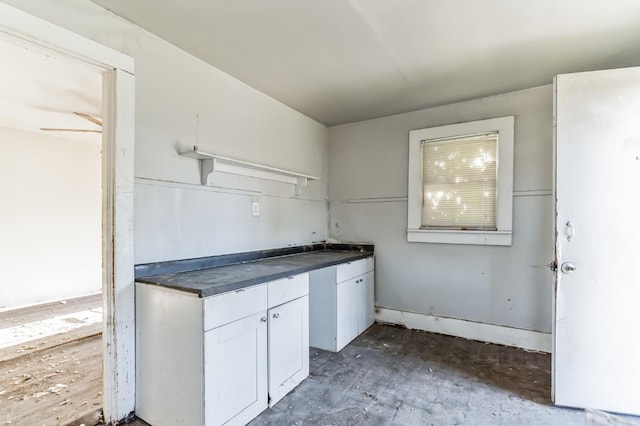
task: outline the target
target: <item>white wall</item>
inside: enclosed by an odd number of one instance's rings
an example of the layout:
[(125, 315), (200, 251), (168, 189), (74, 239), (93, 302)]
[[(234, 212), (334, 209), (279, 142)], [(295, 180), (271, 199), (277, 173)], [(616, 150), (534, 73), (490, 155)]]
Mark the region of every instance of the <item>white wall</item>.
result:
[(1, 207), (0, 234), (0, 308), (62, 299), (101, 291), (101, 157), (99, 144), (81, 142), (7, 128), (0, 128), (0, 203)]
[[(135, 263), (169, 260), (308, 243), (326, 238), (327, 208), (327, 128), (144, 30), (85, 0), (60, 0), (53, 2), (10, 0), (6, 3), (129, 55), (136, 60)], [(197, 144), (202, 150), (320, 177), (319, 181), (311, 182), (301, 197), (293, 197), (292, 186), (232, 176), (212, 176), (207, 187), (200, 186), (197, 161), (177, 156), (179, 151), (186, 150)], [(255, 219), (251, 214), (251, 200), (261, 201), (261, 216)]]
[[(553, 275), (546, 266), (552, 259), (552, 86), (545, 86), (487, 98), (329, 128), (330, 200), (330, 237), (345, 241), (370, 241), (376, 245), (376, 306), (417, 313), (546, 332), (551, 332), (551, 318)], [(497, 117), (515, 115), (515, 140), (513, 242), (511, 247), (408, 243), (406, 239), (407, 217), (407, 200), (380, 202), (360, 202), (368, 198), (407, 197), (408, 135), (409, 130)], [(541, 195), (529, 191), (543, 191)]]

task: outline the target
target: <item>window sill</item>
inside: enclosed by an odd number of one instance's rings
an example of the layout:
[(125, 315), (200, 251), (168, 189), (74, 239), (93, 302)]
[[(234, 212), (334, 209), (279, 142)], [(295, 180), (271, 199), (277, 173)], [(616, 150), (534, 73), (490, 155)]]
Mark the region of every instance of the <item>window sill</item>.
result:
[(512, 231), (467, 231), (445, 230), (425, 230), (407, 229), (407, 242), (414, 242), (452, 244), (483, 245), (512, 246)]

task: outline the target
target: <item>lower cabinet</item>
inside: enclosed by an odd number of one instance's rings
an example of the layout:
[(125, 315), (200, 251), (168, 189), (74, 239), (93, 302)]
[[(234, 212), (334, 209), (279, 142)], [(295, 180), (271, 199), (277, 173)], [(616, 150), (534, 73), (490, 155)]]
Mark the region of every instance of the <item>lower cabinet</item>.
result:
[(268, 310), (268, 372), (269, 394), (269, 406), (273, 406), (288, 393), (304, 380), (309, 374), (309, 299), (308, 295)]
[(204, 337), (204, 395), (206, 424), (218, 425), (229, 424), (246, 424), (266, 408), (268, 399), (267, 390), (267, 347), (268, 337), (266, 311), (205, 332)]
[(375, 322), (374, 313), (375, 296), (374, 295), (374, 272), (370, 271), (365, 274), (356, 280), (358, 297), (357, 301), (358, 305), (358, 335), (362, 333)]
[(309, 375), (309, 346), (337, 352), (374, 323), (374, 259), (370, 257), (201, 299), (195, 294), (151, 284), (136, 283), (136, 415), (153, 425), (224, 426), (245, 425), (269, 406), (273, 406)]
[(338, 353), (345, 346), (374, 323), (374, 262), (373, 257), (367, 258), (310, 272), (310, 346)]
[(337, 352), (358, 336), (360, 301), (358, 284), (355, 278), (336, 284), (336, 346), (333, 350)]
[(190, 293), (136, 282), (136, 415), (153, 425), (224, 426), (245, 425), (270, 405), (274, 405), (309, 375), (309, 322), (308, 273), (202, 299)]

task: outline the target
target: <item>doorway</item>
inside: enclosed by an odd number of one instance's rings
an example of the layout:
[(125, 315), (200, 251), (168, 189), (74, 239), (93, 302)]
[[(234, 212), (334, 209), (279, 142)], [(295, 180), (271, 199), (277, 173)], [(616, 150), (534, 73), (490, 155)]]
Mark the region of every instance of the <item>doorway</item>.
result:
[(4, 383), (3, 420), (14, 424), (65, 423), (101, 410), (102, 400), (101, 332), (102, 314), (102, 220), (101, 171), (102, 71), (59, 55), (49, 55), (0, 39), (0, 55), (4, 65), (0, 70), (0, 79), (5, 82), (0, 88), (0, 192), (3, 206), (0, 224), (0, 270), (4, 271), (0, 285), (0, 374)]
[(126, 55), (0, 2), (0, 38), (26, 49), (92, 67), (101, 73), (102, 107), (103, 120), (101, 145), (101, 251), (102, 329), (101, 360), (103, 367), (102, 405), (105, 423), (111, 423), (127, 417), (133, 410), (135, 405), (135, 327), (133, 237), (133, 168), (135, 111), (134, 106), (135, 93), (134, 60)]

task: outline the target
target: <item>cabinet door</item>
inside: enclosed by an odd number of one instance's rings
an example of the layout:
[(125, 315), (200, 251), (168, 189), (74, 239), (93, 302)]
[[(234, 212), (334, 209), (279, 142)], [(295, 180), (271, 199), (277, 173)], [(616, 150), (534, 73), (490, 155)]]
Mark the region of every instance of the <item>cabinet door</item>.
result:
[(267, 324), (266, 311), (211, 330), (204, 334), (204, 375), (205, 425), (224, 425), (246, 424), (267, 407)]
[(362, 333), (374, 323), (374, 274), (372, 270), (356, 279), (358, 286), (358, 298), (359, 296), (358, 305), (358, 334)]
[(339, 351), (358, 335), (358, 310), (359, 306), (358, 301), (358, 283), (355, 282), (359, 277), (342, 282), (337, 285), (336, 291), (337, 337), (336, 341), (337, 351)]
[(268, 315), (269, 319), (268, 340), (269, 354), (268, 358), (269, 368), (269, 405), (272, 406), (305, 379), (309, 373), (309, 296), (305, 296), (269, 310)]

